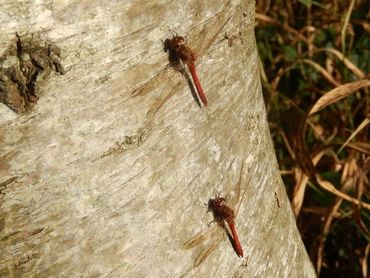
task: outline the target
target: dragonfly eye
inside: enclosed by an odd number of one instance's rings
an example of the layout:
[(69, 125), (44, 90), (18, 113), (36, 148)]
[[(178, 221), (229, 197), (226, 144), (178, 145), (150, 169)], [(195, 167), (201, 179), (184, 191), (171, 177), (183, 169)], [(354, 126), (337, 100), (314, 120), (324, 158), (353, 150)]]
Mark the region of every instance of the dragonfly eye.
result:
[(183, 44), (185, 40), (182, 36), (176, 36), (174, 39), (174, 40), (177, 45)]

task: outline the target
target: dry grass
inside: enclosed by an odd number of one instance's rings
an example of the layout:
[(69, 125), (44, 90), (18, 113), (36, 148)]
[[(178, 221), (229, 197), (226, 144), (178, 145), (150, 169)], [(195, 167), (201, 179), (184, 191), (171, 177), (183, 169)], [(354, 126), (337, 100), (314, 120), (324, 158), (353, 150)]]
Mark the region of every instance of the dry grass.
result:
[(261, 72), (270, 125), (280, 165), (298, 224), (307, 249), (319, 276), (354, 277), (369, 277), (367, 262), (370, 250), (370, 192), (369, 188), (370, 152), (369, 134), (370, 112), (369, 74), (370, 64), (370, 45), (369, 4), (365, 1), (328, 1), (314, 2), (302, 1), (259, 1), (257, 5), (256, 18), (258, 22), (256, 32), (261, 62), (264, 68)]

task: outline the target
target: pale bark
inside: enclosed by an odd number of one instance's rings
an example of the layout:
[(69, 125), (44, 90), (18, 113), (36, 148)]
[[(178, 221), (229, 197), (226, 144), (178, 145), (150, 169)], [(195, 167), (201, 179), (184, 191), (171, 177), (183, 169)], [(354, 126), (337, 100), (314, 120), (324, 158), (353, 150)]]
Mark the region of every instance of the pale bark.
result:
[[(301, 241), (279, 172), (268, 128), (259, 77), (258, 58), (254, 33), (254, 3), (250, 1), (166, 1), (25, 1), (19, 4), (3, 0), (0, 5), (0, 50), (14, 42), (15, 33), (39, 33), (42, 40), (54, 42), (61, 50), (61, 63), (66, 71), (65, 76), (52, 73), (40, 89), (40, 99), (33, 109), (23, 114), (17, 114), (0, 103), (0, 214), (0, 276), (29, 277), (314, 277), (315, 273)], [(184, 249), (184, 244), (198, 233), (212, 229), (212, 214), (207, 214), (205, 204), (217, 190), (231, 199), (240, 193), (243, 202), (233, 207), (237, 210), (236, 225), (244, 251), (244, 259), (237, 258), (226, 236), (220, 237), (213, 251), (200, 263), (201, 258), (212, 240), (205, 240), (192, 248)], [(198, 56), (196, 65), (209, 105), (201, 109), (192, 96), (191, 88), (184, 76), (171, 68), (167, 69), (168, 55), (163, 52), (162, 40), (170, 36), (168, 28), (188, 37), (188, 44)], [(237, 186), (242, 165), (241, 191)], [(215, 235), (225, 235), (217, 226)]]

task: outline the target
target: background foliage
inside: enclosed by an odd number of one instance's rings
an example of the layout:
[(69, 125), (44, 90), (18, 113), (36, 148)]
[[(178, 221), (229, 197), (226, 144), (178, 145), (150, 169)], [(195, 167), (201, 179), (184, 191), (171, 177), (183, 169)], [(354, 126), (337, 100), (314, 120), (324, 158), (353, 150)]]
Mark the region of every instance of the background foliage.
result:
[(369, 277), (368, 262), (370, 247), (370, 192), (369, 187), (370, 151), (369, 134), (370, 112), (369, 80), (370, 58), (370, 24), (369, 1), (311, 1), (307, 0), (291, 1), (258, 1), (256, 15), (256, 34), (261, 63), (261, 71), (270, 127), (281, 170), (304, 243), (319, 276), (324, 277)]

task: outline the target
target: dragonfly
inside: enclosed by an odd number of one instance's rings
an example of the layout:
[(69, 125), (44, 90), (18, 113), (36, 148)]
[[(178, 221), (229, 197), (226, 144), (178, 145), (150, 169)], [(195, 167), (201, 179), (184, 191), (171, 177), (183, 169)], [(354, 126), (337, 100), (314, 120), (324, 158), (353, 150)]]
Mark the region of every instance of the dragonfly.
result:
[(196, 72), (195, 67), (195, 55), (191, 48), (187, 45), (184, 37), (180, 36), (176, 33), (174, 33), (171, 39), (166, 39), (164, 43), (165, 51), (170, 52), (170, 56), (177, 60), (181, 60), (182, 63), (187, 65), (189, 69), (191, 74), (198, 93), (199, 97), (206, 107), (208, 102), (201, 85)]
[[(225, 205), (228, 198), (221, 197), (217, 195), (214, 199), (210, 199), (208, 203), (208, 208), (214, 213), (214, 221), (218, 224), (203, 232), (198, 233), (192, 238), (186, 241), (183, 245), (184, 250), (188, 250), (200, 245), (205, 241), (210, 241), (210, 243), (203, 249), (194, 261), (194, 267), (198, 267), (220, 244), (226, 234), (234, 249), (234, 250), (239, 257), (243, 257), (243, 251), (235, 227), (235, 217), (237, 214), (245, 194), (246, 189), (241, 193), (242, 178), (243, 178), (244, 163), (243, 162), (240, 171), (239, 178), (234, 190), (234, 194), (228, 204), (230, 205)], [(224, 223), (227, 222), (231, 231), (231, 235)], [(235, 213), (229, 206), (237, 207)], [(230, 164), (229, 169), (230, 169), (232, 164)]]
[[(144, 96), (153, 91), (168, 81), (174, 82), (171, 90), (164, 91), (160, 96), (151, 106), (147, 116), (153, 116), (166, 101), (177, 92), (183, 83), (174, 73), (174, 71), (178, 71), (184, 75), (183, 66), (179, 65), (174, 65), (171, 61), (171, 56), (170, 59), (170, 63), (166, 65), (155, 74), (153, 78), (135, 88), (131, 93), (132, 97)], [(227, 23), (231, 17), (228, 13), (229, 10), (228, 5), (232, 5), (230, 0), (219, 13), (205, 21), (203, 29), (198, 34), (197, 39), (188, 44), (186, 42), (186, 47), (191, 50), (194, 56), (192, 56), (198, 60), (207, 52)], [(204, 93), (201, 88), (199, 80), (195, 72), (195, 67), (193, 73), (190, 65), (190, 72), (194, 80), (195, 85), (198, 90), (198, 95), (203, 97)], [(180, 41), (180, 44), (185, 45), (185, 39), (181, 36), (177, 36)], [(201, 101), (207, 103), (206, 98)], [(166, 50), (166, 45), (164, 45), (164, 50)], [(184, 39), (182, 42), (180, 38)]]
[(218, 196), (217, 195), (215, 199), (210, 199), (208, 204), (209, 210), (211, 210), (213, 213), (215, 220), (223, 226), (224, 225), (224, 221), (228, 223), (230, 229), (232, 234), (232, 241), (234, 249), (238, 256), (243, 257), (243, 251), (236, 231), (235, 224), (235, 220), (234, 222), (235, 217), (234, 210), (231, 209), (226, 203), (226, 198)]

